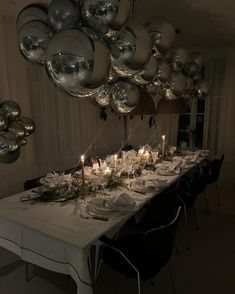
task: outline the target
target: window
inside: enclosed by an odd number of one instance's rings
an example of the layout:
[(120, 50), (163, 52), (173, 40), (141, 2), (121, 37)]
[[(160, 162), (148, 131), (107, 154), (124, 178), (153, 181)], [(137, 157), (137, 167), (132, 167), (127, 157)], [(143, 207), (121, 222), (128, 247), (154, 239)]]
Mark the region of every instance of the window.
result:
[(186, 113), (180, 114), (179, 120), (177, 140), (177, 146), (181, 146), (180, 142), (187, 142), (187, 146), (191, 148), (196, 148), (201, 149), (203, 145), (203, 133), (204, 125), (205, 103), (205, 99), (203, 98), (193, 98), (193, 99), (189, 101), (188, 110)]

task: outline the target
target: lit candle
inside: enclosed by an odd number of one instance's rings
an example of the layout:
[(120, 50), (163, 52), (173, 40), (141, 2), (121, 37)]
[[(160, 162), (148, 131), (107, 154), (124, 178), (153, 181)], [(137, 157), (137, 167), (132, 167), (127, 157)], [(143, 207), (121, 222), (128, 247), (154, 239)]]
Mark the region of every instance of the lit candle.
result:
[(82, 185), (86, 184), (85, 183), (85, 179), (84, 168), (84, 163), (85, 157), (83, 154), (81, 157), (81, 164), (82, 178)]
[(162, 135), (162, 157), (166, 156), (165, 155), (165, 135)]
[(116, 153), (114, 156), (114, 157), (115, 171), (117, 167), (117, 159), (118, 155)]
[(104, 175), (109, 176), (111, 175), (111, 170), (108, 166), (104, 171)]
[(144, 152), (144, 148), (141, 148), (138, 153), (139, 156), (141, 157), (142, 156)]

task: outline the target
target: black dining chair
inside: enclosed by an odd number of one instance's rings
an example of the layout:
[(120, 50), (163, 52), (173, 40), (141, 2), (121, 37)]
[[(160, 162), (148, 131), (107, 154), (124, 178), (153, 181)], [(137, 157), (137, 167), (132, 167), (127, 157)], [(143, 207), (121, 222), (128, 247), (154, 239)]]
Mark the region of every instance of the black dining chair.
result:
[[(216, 189), (217, 199), (218, 206), (220, 206), (221, 202), (220, 199), (220, 195), (219, 191), (218, 182), (219, 177), (221, 168), (224, 160), (224, 155), (222, 155), (220, 159), (215, 159), (208, 163), (208, 172), (206, 177), (206, 181), (207, 185), (215, 184)], [(209, 208), (208, 193), (206, 188), (205, 192), (205, 196), (207, 205), (207, 209), (209, 213)]]
[[(169, 220), (167, 224), (152, 228), (142, 233), (129, 234), (116, 240), (112, 240), (103, 235), (100, 240), (104, 246), (102, 254), (103, 261), (118, 271), (129, 277), (137, 277), (138, 289), (138, 294), (141, 294), (141, 280), (151, 280), (167, 263), (168, 265), (171, 258), (177, 226), (181, 209), (180, 205), (174, 212), (173, 217)], [(169, 266), (173, 291), (175, 294), (175, 287), (170, 266)]]
[(25, 181), (24, 184), (24, 189), (25, 191), (28, 190), (35, 188), (36, 188), (42, 185), (40, 182), (41, 177), (37, 177), (39, 178), (30, 179)]

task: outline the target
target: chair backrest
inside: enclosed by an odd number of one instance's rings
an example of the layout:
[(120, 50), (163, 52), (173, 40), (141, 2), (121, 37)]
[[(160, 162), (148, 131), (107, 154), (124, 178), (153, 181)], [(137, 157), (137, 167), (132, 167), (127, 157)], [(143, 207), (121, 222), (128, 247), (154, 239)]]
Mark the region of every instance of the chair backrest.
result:
[(144, 254), (147, 260), (148, 258), (149, 260), (149, 264), (151, 267), (151, 263), (154, 267), (154, 260), (155, 258), (159, 259), (160, 256), (160, 258), (164, 264), (168, 262), (170, 260), (172, 253), (177, 227), (181, 209), (181, 206), (178, 206), (173, 217), (169, 222), (168, 224), (159, 228), (155, 228), (148, 231), (144, 234), (142, 241), (142, 249), (145, 253)]
[(29, 179), (31, 180), (26, 180), (24, 183), (24, 190), (28, 190), (38, 187), (42, 185), (40, 182), (41, 177), (37, 177), (39, 178)]
[(210, 183), (214, 182), (218, 180), (222, 164), (224, 159), (224, 155), (222, 155), (220, 159), (214, 159), (211, 163), (209, 169), (208, 177), (207, 182)]

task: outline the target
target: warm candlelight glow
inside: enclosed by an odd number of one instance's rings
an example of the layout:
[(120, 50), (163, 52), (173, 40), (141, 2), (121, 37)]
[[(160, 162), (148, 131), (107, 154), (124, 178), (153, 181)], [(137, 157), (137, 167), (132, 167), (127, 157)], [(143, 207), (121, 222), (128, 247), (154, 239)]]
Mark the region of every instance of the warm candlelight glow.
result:
[(108, 166), (104, 171), (104, 175), (109, 176), (111, 175), (111, 170)]
[(162, 136), (162, 140), (165, 141), (165, 137), (167, 136), (163, 135)]
[(114, 159), (115, 171), (117, 167), (117, 159), (118, 155), (116, 153), (114, 156)]
[(81, 155), (81, 162), (84, 163), (85, 157), (84, 155)]
[(141, 148), (138, 153), (139, 156), (142, 156), (144, 152), (144, 148)]

